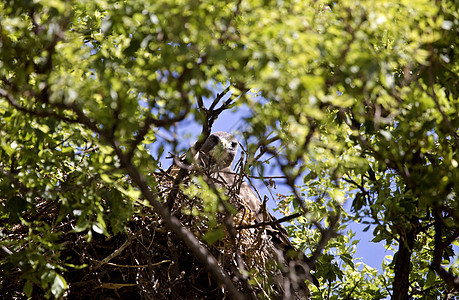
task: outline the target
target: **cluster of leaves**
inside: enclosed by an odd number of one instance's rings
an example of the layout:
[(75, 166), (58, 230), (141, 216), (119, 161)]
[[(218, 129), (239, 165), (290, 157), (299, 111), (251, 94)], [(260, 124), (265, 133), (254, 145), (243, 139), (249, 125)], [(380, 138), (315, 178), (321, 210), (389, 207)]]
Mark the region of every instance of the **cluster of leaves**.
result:
[[(395, 251), (394, 261), (384, 267), (393, 284), (389, 289), (394, 299), (448, 295), (457, 285), (452, 282), (458, 275), (452, 246), (459, 235), (458, 226), (459, 207), (457, 203), (458, 178), (459, 108), (457, 82), (457, 48), (454, 44), (458, 29), (456, 4), (447, 0), (434, 5), (429, 2), (415, 3), (379, 1), (376, 6), (368, 2), (341, 1), (335, 4), (294, 2), (270, 9), (261, 6), (245, 16), (251, 30), (247, 30), (246, 36), (258, 35), (245, 43), (257, 59), (251, 69), (258, 73), (252, 77), (264, 97), (270, 100), (249, 102), (256, 113), (250, 120), (255, 132), (273, 131), (286, 147), (281, 151), (271, 148), (266, 151), (275, 154), (292, 186), (299, 174), (305, 174), (303, 189), (307, 196), (323, 203), (319, 208), (306, 202), (302, 206), (297, 197), (291, 198), (293, 206), (311, 212), (305, 224), (322, 221), (327, 214), (331, 216), (341, 212), (343, 218), (371, 224), (375, 234), (374, 242), (383, 242)], [(352, 215), (344, 216), (341, 206), (345, 201), (352, 201)], [(381, 286), (381, 280), (376, 280), (371, 290)], [(261, 20), (254, 31), (251, 21)], [(357, 297), (354, 289), (346, 297)], [(344, 296), (338, 289), (334, 289), (339, 298)], [(317, 245), (319, 241), (317, 237), (309, 246)], [(261, 141), (270, 140), (261, 134)], [(385, 297), (384, 293), (370, 296)], [(360, 286), (370, 280), (362, 279)]]
[[(293, 194), (284, 201), (302, 215), (290, 230), (300, 247), (308, 250), (322, 285), (313, 295), (322, 298), (385, 298), (389, 292), (394, 299), (446, 296), (458, 288), (453, 245), (459, 235), (458, 169), (459, 129), (458, 50), (459, 10), (455, 1), (325, 1), (147, 1), (133, 0), (119, 1), (8, 1), (0, 3), (0, 116), (1, 284), (12, 274), (25, 280), (23, 292), (30, 297), (40, 286), (46, 295), (62, 296), (67, 287), (65, 259), (60, 258), (66, 235), (79, 231), (91, 239), (94, 233), (108, 235), (125, 231), (126, 221), (134, 215), (141, 195), (222, 286), (234, 297), (241, 296), (210, 254), (189, 231), (184, 229), (155, 193), (159, 183), (147, 175), (159, 170), (164, 147), (176, 148), (178, 139), (162, 139), (189, 117), (202, 127), (201, 145), (217, 117), (228, 108), (249, 107), (250, 115), (241, 128), (252, 143), (247, 148), (248, 161), (262, 171), (264, 155), (275, 156), (268, 161), (280, 168)], [(367, 222), (374, 231), (374, 242), (383, 243), (395, 251), (393, 262), (383, 265), (384, 276), (357, 264), (353, 234), (345, 230), (350, 221)], [(215, 82), (229, 87), (206, 109), (203, 99), (212, 96)], [(62, 231), (57, 224), (66, 218), (76, 218), (75, 225)], [(150, 153), (145, 144), (161, 144), (157, 153)], [(352, 212), (344, 212), (343, 203), (352, 201)], [(231, 91), (232, 97), (223, 102), (221, 95)], [(185, 174), (179, 173), (176, 187)], [(47, 203), (52, 207), (40, 207), (38, 203)]]

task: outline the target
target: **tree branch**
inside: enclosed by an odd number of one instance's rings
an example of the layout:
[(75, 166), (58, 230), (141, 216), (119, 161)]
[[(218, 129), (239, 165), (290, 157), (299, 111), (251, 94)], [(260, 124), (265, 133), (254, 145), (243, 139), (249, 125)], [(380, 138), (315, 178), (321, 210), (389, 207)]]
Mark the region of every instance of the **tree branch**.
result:
[(51, 117), (56, 119), (75, 124), (75, 123), (79, 123), (79, 121), (74, 119), (71, 119), (65, 116), (63, 116), (53, 111), (49, 110), (36, 110), (24, 107), (16, 101), (16, 99), (6, 90), (2, 88), (0, 88), (0, 96), (4, 97), (8, 102), (8, 103), (16, 109), (22, 112), (32, 116), (43, 118)]
[(434, 241), (435, 242), (434, 249), (434, 253), (430, 268), (435, 271), (439, 276), (441, 278), (452, 288), (459, 289), (459, 278), (448, 272), (441, 266), (444, 251), (446, 247), (459, 237), (459, 229), (456, 229), (450, 237), (443, 241), (443, 232), (442, 219), (439, 212), (436, 209), (433, 213), (435, 222), (434, 223), (435, 232)]
[(335, 229), (337, 225), (340, 218), (340, 214), (338, 210), (338, 213), (329, 217), (329, 227), (326, 229), (324, 229), (315, 222), (314, 223), (316, 226), (321, 232), (321, 237), (318, 244), (316, 248), (313, 252), (309, 259), (311, 269), (312, 268), (313, 268), (315, 264), (315, 263), (328, 243), (329, 240), (337, 236)]
[(244, 229), (255, 228), (267, 226), (272, 226), (277, 225), (281, 223), (290, 221), (291, 220), (299, 217), (302, 216), (302, 213), (294, 213), (294, 214), (287, 216), (281, 218), (274, 221), (270, 221), (262, 222), (254, 224), (241, 225), (235, 228), (239, 230), (242, 229)]
[(165, 127), (171, 125), (176, 122), (182, 121), (188, 114), (190, 109), (190, 105), (186, 105), (186, 109), (181, 113), (175, 117), (172, 118), (156, 119), (150, 116), (145, 119), (145, 122), (141, 129), (137, 133), (135, 139), (131, 143), (129, 147), (128, 158), (132, 158), (137, 147), (143, 140), (145, 136), (150, 129), (150, 125), (154, 125), (158, 127)]

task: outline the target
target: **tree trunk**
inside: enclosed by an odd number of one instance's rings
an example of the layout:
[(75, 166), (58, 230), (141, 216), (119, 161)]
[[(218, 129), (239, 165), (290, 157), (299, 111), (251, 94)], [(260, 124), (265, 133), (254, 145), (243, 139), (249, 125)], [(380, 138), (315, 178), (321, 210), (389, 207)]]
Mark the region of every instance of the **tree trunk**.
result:
[(400, 234), (400, 241), (399, 248), (395, 255), (395, 264), (394, 269), (395, 275), (393, 283), (393, 291), (392, 300), (406, 300), (410, 299), (409, 294), (409, 277), (411, 269), (411, 256), (415, 238), (416, 236), (416, 229), (412, 227), (412, 229), (405, 231)]

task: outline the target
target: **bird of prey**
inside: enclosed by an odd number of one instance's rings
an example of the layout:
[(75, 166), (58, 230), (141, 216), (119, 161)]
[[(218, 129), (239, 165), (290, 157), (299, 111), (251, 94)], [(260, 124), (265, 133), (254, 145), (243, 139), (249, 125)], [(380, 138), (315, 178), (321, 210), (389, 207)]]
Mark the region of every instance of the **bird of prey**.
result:
[[(245, 181), (241, 180), (239, 175), (231, 170), (231, 166), (236, 154), (238, 146), (238, 141), (231, 134), (220, 131), (210, 134), (205, 141), (198, 153), (195, 154), (194, 158), (197, 165), (205, 169), (212, 178), (215, 185), (226, 189), (230, 189), (238, 193), (237, 197), (241, 205), (254, 214), (256, 223), (277, 221), (266, 209), (254, 191)], [(310, 293), (304, 281), (306, 279), (318, 287), (318, 281), (310, 272), (310, 267), (304, 257), (303, 253), (298, 252), (291, 243), (284, 227), (278, 223), (265, 227), (266, 234), (270, 236), (274, 245), (274, 249), (273, 257), (279, 262), (283, 263), (287, 269), (293, 270), (294, 276), (294, 283), (293, 290), (306, 290), (306, 295)], [(291, 252), (296, 253), (296, 259), (292, 258)]]

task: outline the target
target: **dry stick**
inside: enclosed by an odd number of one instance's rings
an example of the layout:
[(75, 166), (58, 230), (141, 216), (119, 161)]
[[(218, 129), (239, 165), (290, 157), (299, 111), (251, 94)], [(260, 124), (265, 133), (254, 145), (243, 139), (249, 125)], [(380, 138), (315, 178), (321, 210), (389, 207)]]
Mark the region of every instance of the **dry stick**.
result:
[[(119, 264), (108, 262), (107, 261), (106, 265), (123, 268), (147, 268), (150, 266), (148, 265), (127, 265)], [(165, 263), (171, 262), (171, 260), (164, 260), (156, 263), (152, 263), (151, 266), (156, 266)], [(94, 261), (101, 263), (103, 261), (93, 260)]]
[(299, 217), (303, 215), (302, 213), (294, 213), (294, 214), (278, 219), (274, 221), (262, 222), (254, 224), (242, 225), (238, 226), (236, 229), (240, 230), (241, 229), (255, 228), (265, 226), (271, 226), (279, 224), (283, 222), (286, 222)]
[(119, 283), (101, 283), (100, 286), (101, 288), (112, 289), (119, 289), (125, 287), (138, 286), (138, 284), (136, 283), (128, 284), (130, 283), (125, 284)]
[(103, 265), (107, 263), (112, 259), (120, 254), (126, 247), (130, 245), (132, 241), (135, 236), (131, 236), (125, 241), (121, 247), (117, 249), (112, 253), (106, 257), (101, 261), (94, 267), (94, 271), (98, 269)]

